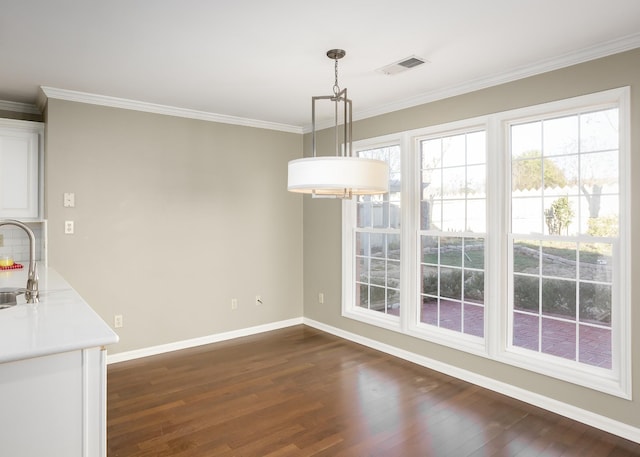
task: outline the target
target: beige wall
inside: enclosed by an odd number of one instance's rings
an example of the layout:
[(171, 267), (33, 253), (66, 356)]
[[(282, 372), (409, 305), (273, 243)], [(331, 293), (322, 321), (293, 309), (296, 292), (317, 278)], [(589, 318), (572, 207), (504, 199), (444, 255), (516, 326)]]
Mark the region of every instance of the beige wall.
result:
[[(304, 316), (337, 328), (406, 350), (576, 406), (640, 428), (640, 350), (633, 351), (633, 401), (624, 400), (465, 353), (341, 317), (341, 205), (339, 201), (314, 200), (304, 197)], [(632, 176), (640, 178), (640, 49), (635, 50), (518, 81), (361, 121), (354, 124), (354, 136), (356, 140), (423, 127), (624, 86), (631, 86), (632, 108), (631, 168)], [(640, 300), (640, 288), (633, 285), (640, 283), (640, 209), (640, 199), (632, 197), (632, 306), (633, 349), (640, 347), (640, 313), (635, 309)], [(640, 179), (632, 179), (632, 196), (640, 196)], [(325, 293), (325, 303), (321, 305), (316, 302), (319, 291)], [(305, 154), (309, 154), (309, 139), (305, 137)]]
[[(302, 313), (302, 199), (286, 191), (287, 162), (302, 155), (302, 135), (49, 99), (46, 114), (46, 217), (49, 221), (49, 261), (105, 320), (112, 325), (115, 313), (124, 315), (124, 327), (117, 330), (121, 342), (108, 349), (112, 354), (300, 317)], [(75, 192), (76, 208), (63, 208), (63, 192)], [(75, 220), (75, 235), (63, 235), (64, 220)], [(231, 298), (238, 298), (238, 310), (231, 311)], [(258, 293), (263, 299), (263, 306), (253, 304)]]

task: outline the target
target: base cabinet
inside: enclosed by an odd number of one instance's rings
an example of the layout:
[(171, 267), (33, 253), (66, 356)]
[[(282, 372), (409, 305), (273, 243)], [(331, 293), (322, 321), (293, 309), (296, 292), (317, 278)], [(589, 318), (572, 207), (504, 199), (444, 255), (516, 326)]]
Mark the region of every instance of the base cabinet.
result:
[(55, 456), (76, 457), (106, 457), (106, 350), (99, 348), (91, 348), (0, 364), (0, 455), (27, 457)]

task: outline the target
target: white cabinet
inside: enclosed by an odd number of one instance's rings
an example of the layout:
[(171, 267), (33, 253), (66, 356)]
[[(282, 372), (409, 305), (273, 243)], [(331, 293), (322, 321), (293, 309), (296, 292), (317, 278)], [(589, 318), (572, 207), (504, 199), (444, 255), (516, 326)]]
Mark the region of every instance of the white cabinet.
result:
[(106, 457), (106, 350), (99, 348), (90, 348), (0, 364), (0, 456), (36, 457), (47, 456), (82, 457)]
[(0, 119), (0, 219), (10, 218), (17, 219), (37, 219), (41, 217), (40, 208), (40, 160), (42, 155), (44, 127), (43, 123), (5, 119)]

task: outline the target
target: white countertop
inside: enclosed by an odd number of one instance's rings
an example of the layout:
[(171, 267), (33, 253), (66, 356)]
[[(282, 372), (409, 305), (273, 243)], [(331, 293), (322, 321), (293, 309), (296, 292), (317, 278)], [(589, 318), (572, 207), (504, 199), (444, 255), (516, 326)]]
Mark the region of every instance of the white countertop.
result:
[[(18, 296), (18, 304), (10, 308), (0, 309), (0, 363), (8, 362), (58, 353), (112, 344), (118, 342), (118, 336), (59, 274), (52, 269), (38, 266), (40, 302), (36, 304), (26, 304), (24, 294)], [(24, 263), (24, 268), (19, 270), (0, 271), (0, 288), (17, 287), (24, 288), (26, 284), (28, 265)]]

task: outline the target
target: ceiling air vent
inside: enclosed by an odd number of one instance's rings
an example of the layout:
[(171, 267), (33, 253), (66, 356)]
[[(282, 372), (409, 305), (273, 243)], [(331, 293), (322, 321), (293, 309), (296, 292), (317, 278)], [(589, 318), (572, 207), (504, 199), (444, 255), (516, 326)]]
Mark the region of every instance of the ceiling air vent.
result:
[(388, 65), (375, 71), (388, 75), (394, 75), (417, 67), (423, 64), (429, 62), (425, 59), (420, 57), (414, 56), (410, 56), (399, 61)]

